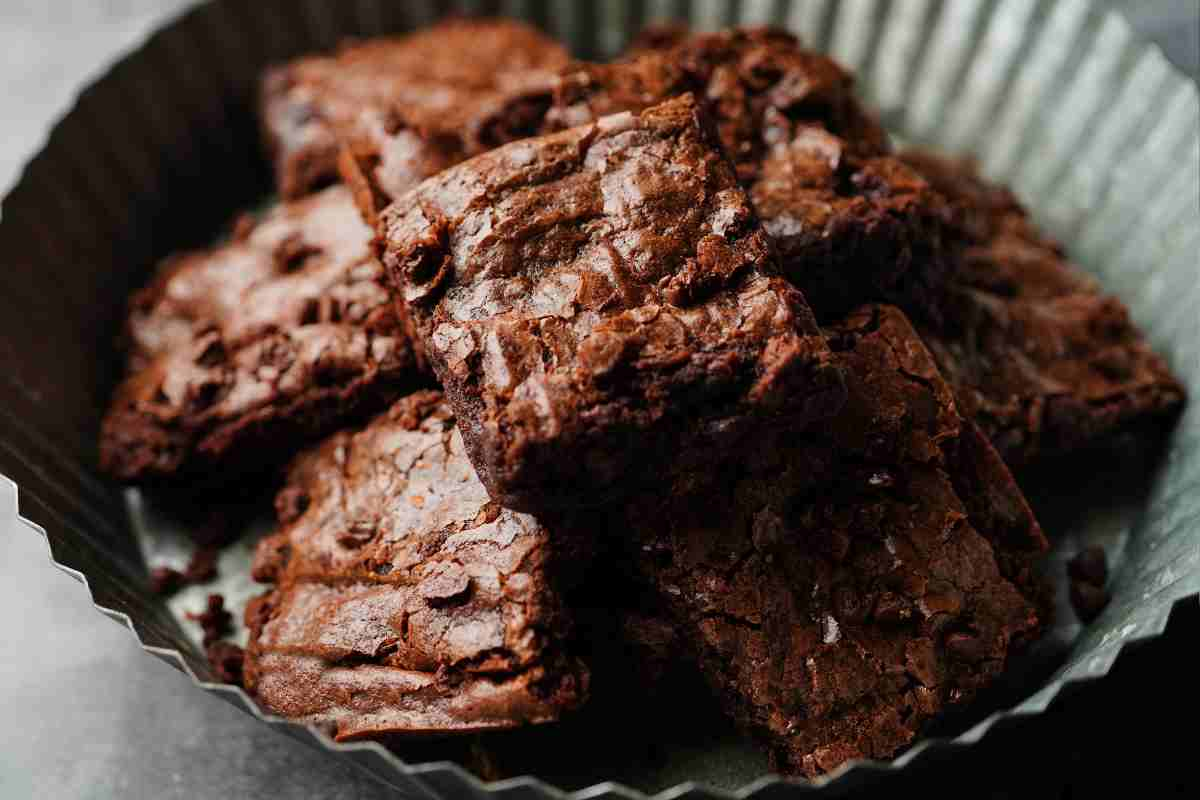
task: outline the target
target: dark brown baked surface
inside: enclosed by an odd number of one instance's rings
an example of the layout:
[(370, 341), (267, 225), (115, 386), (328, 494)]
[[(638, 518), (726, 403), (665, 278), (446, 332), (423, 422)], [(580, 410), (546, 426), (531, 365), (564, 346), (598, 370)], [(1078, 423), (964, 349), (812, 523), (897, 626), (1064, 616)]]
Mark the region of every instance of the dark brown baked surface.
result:
[(635, 42), (626, 58), (611, 64), (577, 64), (563, 72), (547, 122), (548, 126), (578, 124), (618, 111), (637, 111), (689, 90), (704, 101), (715, 120), (724, 152), (733, 160), (764, 226), (777, 242), (785, 275), (802, 290), (820, 320), (835, 320), (863, 302), (885, 298), (908, 307), (928, 304), (929, 291), (943, 279), (939, 229), (946, 212), (945, 204), (917, 172), (890, 155), (889, 137), (853, 95), (853, 77), (828, 57), (806, 49), (791, 35), (775, 29), (735, 29), (697, 35), (671, 28), (655, 30)]
[(568, 60), (564, 48), (527, 25), (509, 20), (459, 19), (442, 22), (408, 35), (348, 43), (332, 54), (305, 57), (270, 70), (261, 86), (261, 116), (268, 145), (274, 160), (279, 191), (284, 197), (294, 197), (337, 178), (339, 151), (346, 139), (354, 142), (353, 157), (347, 162), (365, 212), (375, 209), (374, 191), (394, 197), (427, 176), (469, 156), (534, 131), (548, 102), (552, 76)]
[(333, 726), (338, 740), (491, 730), (549, 721), (584, 701), (589, 676), (584, 666), (564, 651), (569, 624), (558, 593), (563, 543), (533, 517), (504, 509), (491, 501), (470, 464), (450, 411), (436, 391), (409, 395), (360, 431), (339, 433), (296, 459), (277, 501), (281, 530), (259, 543), (252, 570), (257, 579), (275, 582), (275, 587), (246, 610), (251, 635), (245, 668), (246, 684), (268, 710), (303, 721)]
[(734, 718), (766, 743), (778, 769), (812, 776), (857, 757), (889, 758), (906, 745), (942, 710), (965, 702), (1003, 670), (1010, 650), (1040, 633), (1030, 566), (1047, 542), (1010, 475), (987, 443), (958, 412), (950, 389), (902, 312), (890, 306), (868, 306), (828, 329), (831, 346), (847, 379), (848, 400), (830, 423), (804, 433), (764, 439), (742, 457), (725, 458), (636, 499), (622, 517), (631, 532), (633, 569), (656, 591), (680, 635), (664, 647), (658, 631), (651, 651), (688, 653)]
[(370, 230), (363, 224), (345, 187), (333, 187), (299, 201), (277, 207), (257, 220), (243, 219), (226, 245), (169, 258), (149, 285), (133, 297), (127, 329), (129, 369), (101, 426), (101, 467), (118, 479), (141, 483), (220, 482), (282, 463), (307, 442), (354, 418), (376, 412), (419, 381), (411, 348), (397, 320), (379, 264), (370, 250)]
[(1021, 467), (1109, 441), (1130, 429), (1145, 430), (1161, 427), (1184, 402), (1184, 390), (1161, 357), (1154, 353), (1118, 298), (1103, 293), (1098, 283), (1069, 262), (1061, 246), (1039, 231), (1010, 190), (983, 180), (970, 164), (915, 151), (902, 156), (952, 202), (955, 214), (952, 231), (955, 247), (952, 275), (940, 304), (940, 324), (922, 325), (922, 334), (956, 392), (965, 413), (975, 419), (1010, 465)]
[(640, 477), (653, 476), (686, 455), (692, 439), (733, 436), (777, 424), (800, 425), (835, 411), (843, 397), (840, 378), (801, 294), (778, 277), (771, 248), (727, 162), (713, 148), (693, 98), (689, 94), (640, 113), (615, 115), (582, 127), (504, 146), (433, 177), (386, 210), (381, 221), (385, 265), (414, 337), (444, 387), (479, 475), (497, 502), (524, 510), (602, 503)]
[(833, 321), (864, 301), (887, 300), (922, 315), (932, 316), (948, 269), (943, 251), (942, 230), (949, 213), (946, 202), (919, 173), (892, 155), (857, 156), (846, 141), (816, 125), (796, 126), (789, 140), (777, 143), (765, 155), (749, 191), (753, 205), (778, 248), (785, 275), (802, 290), (822, 322)]
[(665, 37), (640, 37), (624, 58), (610, 64), (577, 63), (564, 70), (556, 88), (553, 108), (547, 113), (547, 126), (572, 127), (621, 111), (640, 111), (688, 91), (707, 102), (724, 152), (736, 164), (740, 180), (750, 183), (756, 175), (760, 163), (773, 145), (790, 140), (795, 129), (816, 125), (846, 140), (854, 151), (869, 156), (889, 151), (888, 135), (853, 95), (853, 77), (830, 58), (802, 47), (794, 35), (774, 28), (734, 28), (711, 33), (687, 34), (673, 31)]

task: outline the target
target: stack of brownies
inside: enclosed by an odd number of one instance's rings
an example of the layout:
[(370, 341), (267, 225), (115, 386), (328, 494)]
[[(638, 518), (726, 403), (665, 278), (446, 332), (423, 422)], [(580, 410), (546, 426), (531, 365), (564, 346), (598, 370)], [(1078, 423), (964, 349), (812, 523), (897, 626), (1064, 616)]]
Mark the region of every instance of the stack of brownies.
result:
[(1007, 190), (983, 181), (969, 166), (929, 154), (892, 152), (887, 134), (853, 96), (851, 75), (780, 30), (648, 31), (612, 64), (571, 62), (561, 44), (510, 20), (453, 20), (407, 36), (356, 43), (277, 67), (262, 80), (261, 122), (282, 199), (272, 211), (238, 221), (223, 245), (170, 258), (130, 303), (127, 369), (101, 433), (102, 463), (118, 479), (145, 486), (219, 486), (291, 463), (276, 501), (279, 528), (258, 546), (252, 574), (271, 587), (246, 610), (245, 686), (267, 710), (327, 727), (339, 741), (487, 731), (553, 722), (583, 705), (608, 660), (584, 658), (571, 631), (579, 587), (613, 575), (646, 601), (612, 603), (613, 630), (641, 642), (647, 684), (669, 670), (698, 673), (727, 714), (767, 748), (778, 770), (815, 776), (856, 757), (891, 757), (945, 710), (966, 702), (1045, 628), (1046, 610), (1034, 565), (1047, 542), (1010, 472), (1164, 425), (1183, 402), (1183, 391), (1116, 301), (1068, 263)]

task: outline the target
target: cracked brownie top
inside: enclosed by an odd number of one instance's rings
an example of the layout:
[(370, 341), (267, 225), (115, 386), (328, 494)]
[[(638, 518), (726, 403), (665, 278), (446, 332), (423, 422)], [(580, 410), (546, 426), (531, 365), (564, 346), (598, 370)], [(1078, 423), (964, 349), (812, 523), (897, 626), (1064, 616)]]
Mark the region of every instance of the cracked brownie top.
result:
[(359, 432), (342, 431), (296, 459), (276, 503), (281, 529), (258, 545), (252, 574), (276, 586), (246, 610), (252, 633), (246, 665), (247, 684), (267, 708), (290, 717), (334, 726), (338, 739), (502, 728), (551, 720), (585, 699), (587, 670), (564, 652), (563, 644), (568, 628), (556, 585), (564, 571), (556, 561), (571, 541), (561, 530), (556, 538), (532, 516), (507, 510), (490, 501), (469, 462), (451, 413), (437, 392), (423, 392), (405, 398)]
[(385, 210), (381, 224), (385, 264), (412, 334), (446, 390), (481, 478), (495, 499), (517, 509), (602, 502), (622, 486), (653, 473), (688, 447), (688, 436), (724, 436), (767, 424), (803, 425), (836, 409), (841, 397), (840, 379), (802, 295), (777, 276), (771, 248), (728, 164), (713, 147), (693, 98), (688, 94), (636, 115), (622, 113), (576, 129), (507, 145), (437, 175)]
[(280, 463), (305, 443), (349, 418), (379, 410), (419, 379), (411, 349), (394, 313), (381, 267), (370, 251), (370, 230), (361, 222), (345, 187), (333, 187), (297, 202), (276, 207), (256, 221), (244, 216), (227, 244), (167, 259), (149, 285), (134, 296), (127, 325), (128, 375), (117, 389), (102, 426), (100, 447), (102, 467), (119, 479), (138, 482), (221, 482)]
[(740, 28), (711, 33), (665, 31), (637, 41), (623, 60), (608, 64), (577, 64), (565, 70), (547, 118), (547, 126), (577, 124), (619, 111), (638, 111), (684, 92), (693, 91), (713, 117), (724, 153), (731, 158), (760, 218), (779, 249), (783, 274), (801, 290), (820, 320), (835, 320), (862, 302), (884, 299), (909, 307), (927, 307), (931, 290), (941, 283), (945, 266), (939, 249), (946, 204), (918, 172), (890, 154), (888, 135), (853, 95), (853, 78), (828, 57), (804, 48), (794, 36), (775, 29)]

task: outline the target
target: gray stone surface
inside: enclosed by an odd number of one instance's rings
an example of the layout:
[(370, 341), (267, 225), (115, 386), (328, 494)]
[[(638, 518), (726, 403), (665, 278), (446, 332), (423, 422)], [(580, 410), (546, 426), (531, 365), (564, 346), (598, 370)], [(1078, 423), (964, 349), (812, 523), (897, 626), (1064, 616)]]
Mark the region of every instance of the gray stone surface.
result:
[[(76, 582), (50, 568), (43, 543), (23, 529), (0, 531), (0, 798), (367, 798), (393, 796), (334, 759), (281, 736), (215, 698), (193, 690), (184, 675), (144, 654), (127, 631), (99, 617)], [(19, 170), (84, 83), (100, 74), (114, 56), (135, 46), (155, 26), (188, 5), (180, 0), (111, 0), (67, 2), (63, 0), (4, 0), (0, 5), (0, 95), (5, 102), (0, 143), (0, 190), (12, 186)], [(1175, 63), (1196, 77), (1200, 72), (1200, 11), (1195, 0), (1140, 1), (1109, 2), (1127, 12), (1135, 26), (1160, 43)], [(0, 513), (12, 507), (12, 495), (0, 487)]]

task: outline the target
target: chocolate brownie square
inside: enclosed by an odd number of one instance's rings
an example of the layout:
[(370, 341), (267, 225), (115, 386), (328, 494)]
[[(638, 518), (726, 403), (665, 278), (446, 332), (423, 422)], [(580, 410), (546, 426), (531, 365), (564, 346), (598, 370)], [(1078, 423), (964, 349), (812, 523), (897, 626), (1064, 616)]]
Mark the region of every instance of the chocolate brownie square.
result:
[(575, 557), (567, 552), (572, 538), (560, 529), (552, 532), (533, 517), (504, 509), (491, 501), (470, 464), (452, 414), (436, 392), (421, 392), (403, 399), (360, 431), (342, 431), (296, 459), (276, 503), (281, 529), (259, 543), (252, 569), (255, 578), (276, 584), (246, 609), (251, 634), (245, 664), (245, 683), (266, 709), (301, 721), (329, 726), (338, 740), (494, 730), (549, 721), (584, 702), (589, 673), (565, 648), (569, 625), (557, 585)]
[(521, 510), (601, 504), (638, 480), (652, 476), (685, 458), (693, 440), (726, 439), (763, 427), (800, 426), (836, 411), (843, 395), (840, 377), (802, 295), (779, 277), (770, 246), (732, 172), (712, 143), (694, 99), (687, 95), (640, 113), (615, 115), (578, 128), (506, 145), (432, 177), (386, 210), (381, 221), (385, 264), (414, 339), (445, 388), (475, 466), (494, 500)]
[(270, 70), (261, 85), (261, 116), (268, 147), (274, 159), (279, 190), (284, 197), (294, 197), (336, 179), (342, 138), (350, 136), (356, 143), (364, 209), (372, 208), (371, 189), (396, 195), (428, 176), (463, 158), (537, 129), (541, 110), (548, 106), (551, 76), (568, 60), (564, 48), (527, 25), (510, 20), (458, 19), (443, 22), (407, 35), (347, 43), (332, 54), (305, 57)]
[(1113, 441), (1127, 432), (1148, 433), (1163, 427), (1184, 402), (1185, 391), (1161, 357), (1154, 353), (1118, 298), (1105, 294), (1097, 282), (1069, 262), (1061, 246), (1040, 232), (1011, 192), (980, 177), (971, 164), (915, 151), (903, 157), (954, 204), (952, 269), (935, 323), (922, 325), (923, 336), (957, 394), (965, 414), (974, 418), (1011, 466), (1022, 467)]
[(276, 207), (256, 221), (244, 217), (229, 242), (208, 250), (168, 258), (150, 285), (133, 296), (127, 328), (129, 374), (117, 388), (100, 433), (100, 465), (115, 478), (138, 483), (177, 484), (227, 481), (283, 462), (306, 442), (334, 430), (347, 420), (382, 410), (405, 390), (421, 382), (410, 345), (395, 314), (380, 266), (370, 248), (371, 231), (363, 224), (345, 187), (333, 187), (299, 201)]
[(673, 485), (637, 496), (614, 522), (629, 531), (631, 567), (655, 592), (680, 635), (671, 648), (692, 658), (731, 716), (766, 743), (777, 769), (814, 776), (857, 757), (888, 758), (912, 741), (930, 720), (968, 699), (1002, 671), (1011, 651), (1039, 634), (1038, 591), (1030, 567), (1047, 542), (1005, 466), (968, 419), (961, 418), (951, 390), (902, 312), (890, 306), (867, 306), (828, 329), (830, 345), (846, 377), (848, 400), (836, 418), (803, 434), (764, 438), (740, 458), (714, 459), (709, 469), (678, 475)]
[(577, 124), (617, 111), (637, 111), (689, 90), (704, 99), (716, 122), (724, 150), (735, 163), (760, 218), (778, 246), (785, 275), (801, 289), (820, 320), (835, 320), (863, 302), (885, 298), (908, 307), (926, 305), (932, 288), (940, 284), (944, 263), (940, 256), (940, 232), (947, 206), (918, 172), (891, 156), (888, 136), (854, 96), (852, 77), (828, 57), (803, 48), (792, 35), (774, 29), (735, 29), (705, 34), (688, 34), (670, 29), (639, 40), (627, 58), (612, 64), (578, 64), (565, 71), (556, 90), (554, 106), (547, 115), (547, 125)]

